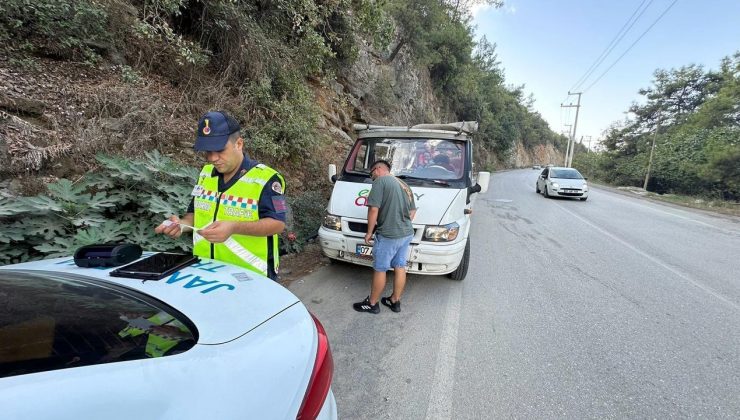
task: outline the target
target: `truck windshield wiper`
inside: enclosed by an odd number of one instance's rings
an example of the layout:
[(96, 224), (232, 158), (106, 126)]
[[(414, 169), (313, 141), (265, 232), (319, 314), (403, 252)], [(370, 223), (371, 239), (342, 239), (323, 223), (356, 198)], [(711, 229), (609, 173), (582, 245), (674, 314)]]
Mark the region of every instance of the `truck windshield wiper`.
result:
[(398, 175), (397, 178), (401, 179), (405, 179), (416, 180), (428, 183), (432, 183), (440, 185), (449, 186), (449, 183), (446, 181), (421, 177), (416, 177), (408, 175)]

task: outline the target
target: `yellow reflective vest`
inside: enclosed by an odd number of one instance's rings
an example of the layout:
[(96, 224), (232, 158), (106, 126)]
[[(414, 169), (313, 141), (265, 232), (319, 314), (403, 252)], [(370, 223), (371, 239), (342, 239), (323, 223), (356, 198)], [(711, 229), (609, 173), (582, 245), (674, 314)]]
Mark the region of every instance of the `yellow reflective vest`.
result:
[[(178, 344), (182, 340), (175, 338), (161, 336), (130, 325), (118, 333), (121, 338), (130, 337), (135, 337), (144, 334), (148, 334), (145, 350), (147, 357), (162, 357), (167, 352)], [(147, 319), (155, 325), (162, 325), (167, 324), (177, 328), (184, 333), (191, 334), (188, 328), (166, 312), (161, 311)]]
[[(214, 221), (259, 221), (259, 200), (263, 190), (271, 178), (277, 174), (281, 184), (281, 192), (285, 192), (285, 181), (279, 173), (266, 165), (258, 164), (240, 177), (230, 188), (222, 192), (218, 191), (218, 179), (213, 166), (209, 164), (202, 169), (194, 193), (194, 227), (199, 230)], [(194, 255), (235, 264), (266, 276), (268, 275), (268, 247), (272, 247), (274, 270), (277, 274), (279, 262), (278, 235), (273, 235), (269, 238), (234, 234), (222, 243), (210, 243), (195, 232), (193, 236), (193, 251)]]

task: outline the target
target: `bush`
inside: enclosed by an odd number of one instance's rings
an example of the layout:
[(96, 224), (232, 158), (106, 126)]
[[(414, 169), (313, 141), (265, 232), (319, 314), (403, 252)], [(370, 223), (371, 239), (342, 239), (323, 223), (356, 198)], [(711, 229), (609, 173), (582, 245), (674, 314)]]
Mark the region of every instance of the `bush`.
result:
[(3, 0), (0, 4), (0, 43), (6, 44), (12, 40), (13, 44), (27, 50), (36, 51), (63, 58), (94, 58), (95, 54), (91, 46), (97, 43), (109, 41), (108, 26), (108, 15), (104, 6), (94, 0)]
[(195, 169), (181, 167), (155, 151), (146, 154), (147, 160), (133, 161), (98, 155), (98, 160), (104, 169), (99, 172), (87, 174), (75, 182), (64, 178), (48, 185), (48, 194), (42, 194), (32, 197), (13, 197), (0, 201), (0, 221), (4, 226), (0, 233), (0, 263), (10, 263), (43, 258), (72, 255), (80, 246), (98, 243), (123, 241), (137, 243), (145, 249), (158, 250), (190, 249), (191, 245), (187, 240), (174, 241), (165, 236), (154, 234), (154, 227), (171, 214), (181, 214), (188, 204), (197, 173)]

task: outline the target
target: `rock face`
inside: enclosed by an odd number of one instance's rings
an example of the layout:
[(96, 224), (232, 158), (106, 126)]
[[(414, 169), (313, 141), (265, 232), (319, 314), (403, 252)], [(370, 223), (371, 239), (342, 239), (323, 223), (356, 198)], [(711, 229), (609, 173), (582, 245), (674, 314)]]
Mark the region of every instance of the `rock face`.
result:
[(551, 144), (543, 145), (538, 145), (531, 149), (527, 149), (519, 142), (517, 142), (515, 152), (507, 162), (505, 162), (505, 166), (514, 168), (527, 167), (533, 165), (543, 165), (552, 164), (556, 166), (562, 166), (564, 163), (564, 153), (557, 150)]
[(407, 52), (403, 48), (392, 61), (388, 60), (389, 53), (385, 51), (378, 51), (366, 42), (362, 42), (358, 58), (354, 64), (340, 73), (339, 78), (350, 103), (359, 111), (354, 113), (359, 122), (393, 125), (406, 125), (422, 123), (440, 122), (440, 106), (433, 93), (431, 81), (427, 70), (416, 66)]
[[(320, 123), (320, 128), (337, 143), (341, 143), (347, 148), (353, 141), (352, 122), (359, 122), (390, 125), (412, 125), (422, 123), (446, 122), (441, 119), (455, 119), (445, 116), (439, 101), (434, 95), (431, 81), (427, 69), (416, 66), (407, 52), (403, 47), (391, 62), (388, 58), (393, 47), (389, 47), (387, 51), (379, 51), (367, 42), (362, 42), (356, 63), (338, 73), (337, 81), (333, 81), (327, 86), (316, 86), (315, 90), (318, 101), (323, 111), (323, 119)], [(528, 149), (518, 141), (515, 150), (508, 159), (501, 161), (491, 154), (481, 150), (478, 155), (484, 165), (489, 161), (497, 168), (525, 167), (535, 164), (561, 164), (565, 156), (551, 145), (539, 145), (532, 149)]]

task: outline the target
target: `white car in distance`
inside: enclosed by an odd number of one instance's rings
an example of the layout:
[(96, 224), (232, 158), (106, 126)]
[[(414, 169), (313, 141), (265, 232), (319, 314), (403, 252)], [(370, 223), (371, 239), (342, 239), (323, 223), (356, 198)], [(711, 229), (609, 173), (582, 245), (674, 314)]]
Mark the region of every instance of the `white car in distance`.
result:
[(563, 197), (578, 198), (582, 201), (586, 201), (588, 197), (588, 188), (587, 179), (581, 175), (579, 171), (573, 168), (559, 167), (546, 167), (539, 176), (536, 182), (536, 193), (542, 193), (544, 197), (548, 198), (553, 197)]

